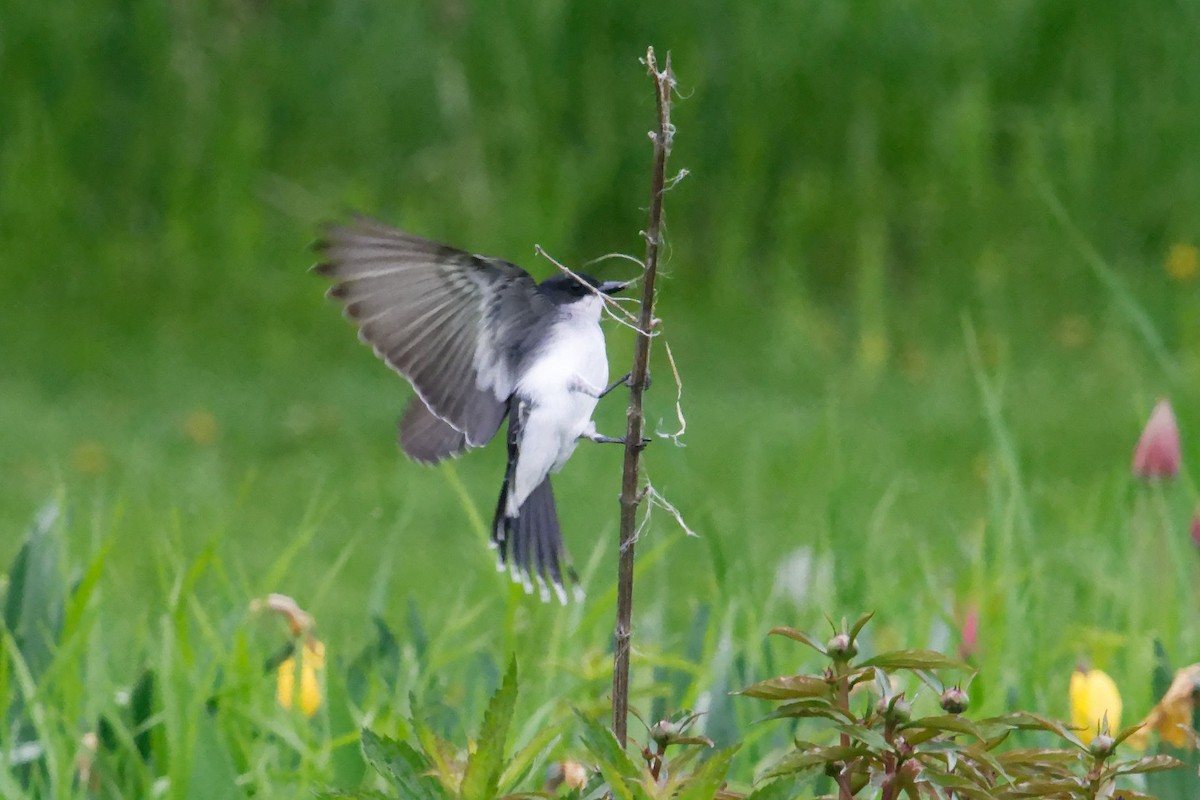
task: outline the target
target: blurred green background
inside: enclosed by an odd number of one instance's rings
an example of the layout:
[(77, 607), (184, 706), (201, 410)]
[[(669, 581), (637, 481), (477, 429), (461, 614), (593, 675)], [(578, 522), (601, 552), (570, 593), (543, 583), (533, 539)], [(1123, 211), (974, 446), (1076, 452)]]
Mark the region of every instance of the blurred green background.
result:
[[(688, 540), (659, 512), (644, 535), (639, 627), (644, 645), (679, 651), (691, 616), (714, 604), (713, 628), (751, 644), (772, 624), (803, 624), (876, 607), (885, 630), (915, 647), (979, 603), (995, 681), (1062, 713), (1061, 685), (1026, 681), (1028, 668), (1066, 670), (1082, 655), (1136, 681), (1134, 706), (1149, 704), (1149, 642), (1158, 635), (1179, 659), (1195, 658), (1196, 560), (1185, 535), (1196, 493), (1189, 478), (1164, 492), (1166, 537), (1147, 534), (1127, 464), (1141, 425), (1158, 395), (1174, 398), (1190, 461), (1200, 375), (1196, 247), (1200, 234), (1200, 7), (1187, 2), (911, 1), (496, 3), (351, 0), (7, 3), (0, 24), (0, 562), (16, 553), (18, 533), (44, 499), (64, 489), (80, 554), (106, 542), (106, 607), (113, 637), (153, 622), (163, 554), (221, 550), (232, 598), (285, 590), (314, 612), (332, 642), (365, 638), (371, 609), (401, 630), (408, 598), (437, 620), (457, 597), (487, 603), (467, 633), (479, 647), (534, 647), (539, 630), (518, 623), (560, 613), (507, 593), (471, 513), (489, 514), (501, 466), (498, 447), (470, 455), (447, 472), (406, 463), (392, 437), (409, 389), (362, 348), (308, 269), (319, 224), (359, 209), (405, 229), (549, 272), (534, 243), (572, 265), (618, 250), (641, 256), (654, 95), (639, 59), (648, 44), (672, 53), (679, 84), (672, 169), (691, 173), (667, 196), (668, 259), (659, 310), (685, 382), (686, 449), (659, 440), (646, 454), (650, 477), (702, 536)], [(606, 600), (614, 570), (620, 451), (583, 446), (556, 483), (568, 544), (588, 570), (591, 609), (574, 636), (602, 650), (610, 631)], [(650, 415), (673, 431), (673, 386), (658, 343)], [(627, 370), (633, 341), (615, 326), (609, 333), (614, 374)], [(601, 430), (619, 431), (624, 414), (616, 394), (597, 413)], [(502, 618), (516, 639), (493, 638)]]

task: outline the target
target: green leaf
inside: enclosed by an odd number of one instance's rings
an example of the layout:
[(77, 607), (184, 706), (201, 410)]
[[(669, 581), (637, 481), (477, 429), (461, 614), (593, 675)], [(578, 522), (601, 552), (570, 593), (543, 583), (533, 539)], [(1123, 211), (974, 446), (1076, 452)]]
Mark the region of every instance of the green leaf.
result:
[[(1125, 788), (1120, 788), (1115, 795), (1118, 800), (1169, 800), (1169, 798), (1164, 798), (1156, 794), (1155, 795), (1147, 794)], [(1179, 800), (1190, 800), (1187, 795), (1181, 795)]]
[(60, 501), (56, 498), (45, 503), (36, 515), (9, 572), (5, 601), (4, 623), (13, 636), (30, 673), (36, 681), (51, 661), (55, 642), (61, 629), (63, 604), (68, 591), (63, 572), (63, 544), (58, 525), (61, 514)]
[(862, 614), (850, 629), (848, 633), (851, 641), (854, 641), (865, 626), (873, 617), (875, 612), (873, 611)]
[(1159, 699), (1165, 695), (1173, 681), (1174, 672), (1171, 668), (1169, 659), (1162, 641), (1156, 637), (1153, 644), (1155, 666), (1152, 679), (1152, 696)]
[(979, 724), (998, 724), (1020, 729), (1044, 730), (1056, 734), (1083, 752), (1089, 752), (1085, 744), (1061, 722), (1030, 712), (1019, 711), (982, 720)]
[(1114, 747), (1119, 745), (1131, 736), (1136, 733), (1144, 727), (1146, 723), (1142, 722), (1131, 725), (1124, 728), (1119, 731), (1114, 738)]
[(145, 668), (130, 692), (129, 710), (131, 727), (137, 749), (143, 760), (149, 760), (151, 756), (151, 729), (156, 722), (155, 695), (155, 672), (150, 668)]
[[(983, 741), (986, 736), (971, 720), (958, 715), (947, 714), (922, 718), (913, 721), (902, 726), (902, 730), (926, 730), (967, 734)], [(912, 741), (906, 732), (906, 738)]]
[(30, 553), (30, 544), (27, 539), (22, 545), (12, 563), (7, 574), (7, 581), (5, 586), (4, 625), (7, 630), (15, 633), (20, 623), (22, 609), (25, 596), (25, 582), (29, 567)]
[(562, 732), (562, 724), (554, 724), (541, 727), (537, 732), (507, 763), (500, 777), (500, 787), (505, 788), (512, 787), (526, 774), (535, 762), (540, 762), (556, 744)]
[(704, 736), (681, 736), (673, 735), (667, 738), (667, 745), (672, 746), (698, 746), (706, 748), (711, 748), (715, 746), (712, 740)]
[(832, 697), (832, 687), (825, 679), (803, 675), (781, 676), (753, 684), (733, 694), (763, 699), (786, 700), (805, 698)]
[(799, 774), (830, 763), (845, 763), (857, 758), (870, 755), (870, 751), (858, 745), (836, 746), (811, 748), (800, 751), (793, 751), (782, 759), (763, 776), (764, 779)]
[(877, 752), (890, 752), (893, 748), (887, 741), (882, 733), (871, 728), (853, 724), (836, 724), (833, 728), (865, 744)]
[(318, 800), (392, 800), (391, 796), (375, 790), (360, 789), (352, 790), (342, 790), (329, 787), (325, 787), (314, 791), (314, 797)]
[(877, 677), (881, 673), (872, 667), (861, 667), (861, 666), (843, 675), (849, 689), (853, 689), (861, 683), (871, 681), (875, 681)]
[(1016, 798), (1076, 797), (1085, 786), (1083, 779), (1075, 777), (1066, 777), (1055, 780), (1034, 780), (1022, 782), (1015, 784), (1006, 791), (1005, 797)]
[(465, 770), (460, 794), (463, 800), (493, 800), (496, 796), (504, 763), (504, 753), (517, 697), (517, 664), (514, 656), (499, 687), (493, 696), (485, 713), (483, 723), (477, 739), (475, 752), (470, 755)]
[[(989, 750), (986, 742), (978, 742), (959, 747), (958, 754), (960, 759), (970, 762), (980, 762), (995, 773), (1007, 777), (1008, 773), (1000, 762)], [(969, 762), (968, 767), (974, 768), (974, 764)]]
[(790, 800), (798, 796), (796, 782), (784, 778), (771, 781), (759, 787), (749, 794), (744, 800)]
[(1157, 772), (1182, 768), (1184, 764), (1179, 760), (1169, 755), (1159, 754), (1141, 758), (1135, 761), (1118, 763), (1114, 765), (1104, 773), (1106, 779), (1122, 775), (1127, 775)]
[[(450, 791), (457, 792), (461, 785), (461, 771), (455, 762), (456, 752), (453, 746), (433, 732), (423, 716), (414, 713), (410, 721), (413, 732), (422, 750), (424, 757), (439, 783)], [(411, 701), (414, 710), (416, 707), (415, 701)]]
[(375, 628), (376, 635), (375, 640), (367, 644), (363, 648), (348, 665), (346, 681), (347, 691), (355, 703), (361, 704), (365, 698), (370, 676), (374, 676), (389, 690), (395, 687), (398, 678), (400, 657), (399, 646), (392, 632), (383, 619), (376, 615), (371, 615), (371, 621)]
[(1068, 764), (1077, 761), (1078, 755), (1077, 751), (1055, 748), (1031, 748), (1027, 749), (1016, 749), (999, 753), (994, 757), (1007, 768), (1025, 766), (1030, 766), (1052, 764)]
[(412, 646), (419, 664), (425, 665), (429, 643), (429, 639), (415, 597), (409, 596), (407, 608), (407, 632), (406, 639)]
[(800, 642), (808, 646), (823, 655), (827, 654), (826, 648), (817, 640), (800, 630), (789, 627), (775, 627), (769, 631), (769, 635), (780, 635)]
[(841, 722), (850, 722), (854, 719), (853, 715), (840, 708), (830, 701), (823, 698), (809, 698), (782, 705), (759, 721), (787, 718), (814, 718), (819, 717)]
[(698, 757), (705, 753), (704, 749), (697, 747), (689, 747), (679, 750), (677, 754), (666, 760), (664, 767), (666, 769), (668, 776), (675, 776), (686, 779), (688, 770), (693, 761), (702, 760)]
[(944, 771), (927, 767), (925, 771), (923, 785), (932, 785), (940, 789), (952, 789), (956, 797), (971, 798), (975, 800), (992, 800), (996, 797), (994, 793), (966, 778)]
[(430, 765), (426, 757), (406, 743), (378, 735), (367, 729), (363, 729), (361, 735), (362, 750), (364, 757), (374, 770), (391, 783), (405, 800), (436, 800), (444, 796), (439, 784), (427, 775)]
[(907, 669), (914, 670), (937, 669), (952, 669), (966, 671), (970, 671), (971, 667), (965, 663), (936, 651), (921, 649), (902, 649), (877, 655), (869, 659), (859, 662), (860, 667), (874, 666), (886, 669)]
[(325, 705), (328, 714), (329, 736), (332, 748), (330, 758), (335, 783), (339, 786), (348, 788), (360, 785), (367, 768), (359, 741), (359, 731), (351, 712), (350, 701), (344, 677), (346, 673), (339, 659), (334, 669), (326, 670), (327, 699)]
[(738, 749), (738, 745), (719, 750), (702, 763), (686, 781), (683, 789), (673, 796), (673, 800), (712, 800), (718, 790), (724, 785), (732, 757)]
[(576, 710), (576, 714), (584, 726), (582, 739), (590, 754), (596, 759), (601, 772), (613, 795), (618, 800), (641, 800), (646, 796), (640, 785), (644, 770), (630, 758), (610, 730), (599, 723)]
[(192, 730), (195, 737), (189, 765), (187, 788), (183, 796), (191, 800), (234, 800), (247, 796), (237, 783), (238, 776), (232, 756), (214, 716), (203, 709), (197, 711), (192, 724)]

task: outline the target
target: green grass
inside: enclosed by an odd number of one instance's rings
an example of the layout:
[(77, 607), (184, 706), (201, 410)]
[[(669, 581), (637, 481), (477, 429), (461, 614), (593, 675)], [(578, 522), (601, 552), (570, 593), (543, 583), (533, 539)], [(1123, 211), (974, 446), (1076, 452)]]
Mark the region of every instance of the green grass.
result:
[[(1154, 639), (1180, 664), (1196, 660), (1200, 560), (1186, 539), (1193, 506), (1200, 297), (1162, 269), (1170, 246), (1200, 241), (1200, 99), (1196, 12), (1187, 6), (1051, 2), (802, 4), (533, 4), (501, 12), (455, 5), (310, 2), (297, 5), (105, 3), (6, 8), (0, 39), (0, 241), (0, 564), (15, 556), (27, 523), (50, 497), (63, 498), (64, 574), (93, 567), (97, 577), (44, 677), (23, 687), (17, 660), (0, 661), (1, 698), (24, 697), (56, 762), (42, 796), (69, 796), (76, 742), (149, 665), (164, 678), (156, 765), (118, 785), (169, 779), (168, 796), (206, 796), (188, 763), (238, 778), (247, 795), (288, 797), (345, 773), (344, 738), (361, 720), (394, 734), (413, 692), (447, 728), (471, 729), (512, 651), (524, 674), (517, 740), (550, 723), (566, 725), (557, 753), (578, 753), (569, 706), (603, 714), (613, 611), (619, 451), (583, 446), (556, 483), (568, 543), (585, 573), (589, 601), (565, 610), (530, 602), (495, 574), (476, 519), (488, 516), (501, 464), (495, 446), (438, 471), (405, 463), (392, 438), (408, 389), (361, 348), (306, 269), (317, 224), (351, 208), (548, 272), (531, 254), (535, 241), (572, 265), (613, 250), (640, 251), (652, 93), (635, 60), (649, 43), (673, 51), (682, 90), (673, 165), (692, 172), (667, 198), (670, 256), (660, 309), (685, 382), (686, 449), (659, 440), (646, 454), (650, 477), (702, 536), (689, 540), (659, 511), (641, 541), (633, 675), (640, 705), (708, 704), (714, 737), (750, 736), (734, 768), (739, 781), (786, 736), (751, 723), (763, 710), (724, 691), (793, 667), (797, 652), (762, 642), (767, 629), (876, 609), (876, 646), (936, 644), (966, 602), (982, 608), (979, 700), (985, 712), (1018, 705), (1065, 716), (1068, 670), (1086, 657), (1118, 679), (1131, 721), (1149, 708)], [(247, 614), (251, 597), (287, 592), (314, 614), (330, 655), (331, 692), (383, 618), (401, 643), (394, 674), (375, 674), (352, 719), (343, 704), (312, 724), (279, 710), (261, 662), (284, 641), (281, 627)], [(1139, 429), (1158, 394), (1171, 395), (1184, 433), (1185, 474), (1168, 487), (1136, 486), (1127, 467)], [(826, 574), (798, 604), (774, 584), (779, 564), (805, 547)], [(672, 426), (674, 393), (660, 357), (649, 408)], [(193, 442), (184, 423), (197, 410), (216, 418), (215, 441)], [(614, 373), (627, 370), (631, 337), (615, 328), (609, 338)], [(601, 430), (619, 430), (624, 413), (615, 394), (597, 413)], [(214, 717), (204, 707), (216, 691), (230, 693)]]

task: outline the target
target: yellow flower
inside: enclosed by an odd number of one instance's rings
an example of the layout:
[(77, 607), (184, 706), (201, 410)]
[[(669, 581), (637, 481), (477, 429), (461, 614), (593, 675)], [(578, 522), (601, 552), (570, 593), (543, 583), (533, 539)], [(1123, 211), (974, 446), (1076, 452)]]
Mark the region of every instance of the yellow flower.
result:
[(876, 370), (884, 365), (888, 361), (890, 347), (889, 342), (885, 334), (878, 331), (872, 331), (861, 334), (859, 348), (859, 355), (860, 363), (870, 370)]
[(106, 471), (109, 465), (109, 459), (106, 449), (98, 442), (90, 440), (81, 443), (74, 448), (71, 455), (71, 463), (74, 469), (84, 474), (93, 476), (98, 475)]
[(1120, 729), (1122, 702), (1115, 682), (1103, 671), (1096, 669), (1087, 670), (1077, 669), (1071, 676), (1069, 690), (1072, 723), (1075, 728), (1082, 729), (1086, 736), (1094, 736), (1101, 732), (1106, 719), (1108, 731), (1115, 733)]
[(199, 409), (189, 414), (183, 422), (182, 429), (187, 438), (197, 445), (204, 446), (210, 445), (216, 440), (219, 430), (217, 419), (213, 413), (204, 409)]
[[(298, 670), (295, 657), (286, 658), (278, 667), (277, 680), (277, 701), (283, 709), (291, 710), (297, 696), (299, 701), (299, 708), (306, 717), (312, 717), (321, 705), (320, 683), (318, 673), (325, 668), (325, 652), (323, 643), (314, 637), (307, 637), (300, 650)], [(299, 692), (296, 691), (296, 677), (298, 671), (300, 679)]]
[[(325, 666), (325, 645), (311, 633), (315, 623), (313, 617), (301, 608), (292, 597), (275, 593), (252, 601), (249, 608), (253, 612), (267, 610), (278, 614), (285, 619), (292, 634), (300, 645), (299, 654), (288, 658), (278, 665), (276, 695), (279, 706), (291, 711), (298, 697), (300, 710), (308, 717), (312, 717), (320, 707), (322, 700), (321, 695), (320, 674)], [(296, 681), (299, 675), (299, 687)]]
[(1060, 319), (1056, 326), (1055, 337), (1061, 347), (1068, 350), (1074, 350), (1084, 346), (1092, 339), (1093, 335), (1091, 326), (1087, 318), (1079, 314), (1067, 314)]
[(1156, 729), (1162, 740), (1177, 748), (1185, 748), (1196, 734), (1188, 735), (1193, 715), (1193, 694), (1200, 686), (1200, 664), (1194, 664), (1177, 671), (1171, 685), (1161, 700), (1142, 723), (1143, 727), (1128, 740), (1132, 746), (1142, 750), (1145, 746), (1149, 731)]
[(1171, 247), (1165, 260), (1165, 269), (1168, 275), (1174, 280), (1181, 282), (1193, 280), (1200, 271), (1200, 250), (1195, 245), (1178, 243)]

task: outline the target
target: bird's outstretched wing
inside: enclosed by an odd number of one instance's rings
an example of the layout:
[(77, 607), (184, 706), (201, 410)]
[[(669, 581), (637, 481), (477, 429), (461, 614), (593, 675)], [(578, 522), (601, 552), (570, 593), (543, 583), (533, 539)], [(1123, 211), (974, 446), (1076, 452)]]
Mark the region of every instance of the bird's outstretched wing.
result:
[(420, 397), (413, 397), (398, 423), (398, 442), (407, 456), (421, 464), (434, 465), (449, 457), (456, 457), (468, 449), (468, 441), (464, 433), (438, 417), (427, 407)]
[(408, 379), (431, 414), (462, 435), (462, 442), (421, 414), (406, 414), (435, 436), (432, 444), (417, 431), (412, 441), (423, 440), (412, 457), (433, 462), (469, 446), (481, 446), (493, 437), (505, 415), (507, 398), (514, 392), (522, 341), (537, 334), (552, 320), (553, 304), (539, 293), (531, 276), (513, 263), (475, 255), (393, 229), (373, 220), (359, 218), (349, 225), (330, 226), (316, 247), (324, 259), (315, 269), (335, 282), (327, 294), (345, 304), (345, 315), (358, 325), (360, 339), (371, 345), (378, 356)]

